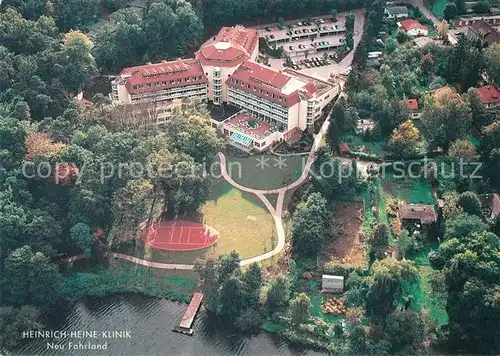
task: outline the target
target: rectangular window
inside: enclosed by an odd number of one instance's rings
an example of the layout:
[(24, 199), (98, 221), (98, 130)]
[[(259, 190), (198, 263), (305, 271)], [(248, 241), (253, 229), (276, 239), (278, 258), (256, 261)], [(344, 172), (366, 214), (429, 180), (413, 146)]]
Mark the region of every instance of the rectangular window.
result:
[(174, 84), (176, 82), (174, 80), (170, 80), (170, 84)]

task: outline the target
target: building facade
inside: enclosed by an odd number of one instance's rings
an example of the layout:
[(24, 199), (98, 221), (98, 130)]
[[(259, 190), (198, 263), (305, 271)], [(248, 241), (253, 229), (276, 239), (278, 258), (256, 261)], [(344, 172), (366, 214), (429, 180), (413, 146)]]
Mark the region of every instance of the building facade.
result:
[[(223, 123), (213, 123), (228, 136), (229, 142), (233, 136), (235, 147), (262, 150), (274, 142), (288, 138), (288, 132), (297, 129), (303, 131), (311, 127), (320, 116), (323, 109), (340, 92), (340, 86), (289, 70), (276, 70), (255, 62), (258, 55), (258, 35), (256, 30), (236, 26), (222, 28), (219, 34), (203, 45), (195, 54), (195, 58), (143, 65), (124, 69), (112, 83), (111, 99), (114, 105), (130, 105), (130, 111), (146, 109), (153, 112), (157, 124), (165, 121), (171, 114), (175, 99), (196, 98), (212, 101), (216, 105), (229, 104), (243, 110), (237, 116), (228, 118), (225, 127)], [(257, 131), (251, 129), (261, 127)], [(234, 134), (239, 130), (239, 135)]]
[(407, 34), (413, 37), (420, 36), (428, 36), (429, 30), (418, 21), (413, 19), (407, 19), (398, 23), (399, 27), (403, 29)]

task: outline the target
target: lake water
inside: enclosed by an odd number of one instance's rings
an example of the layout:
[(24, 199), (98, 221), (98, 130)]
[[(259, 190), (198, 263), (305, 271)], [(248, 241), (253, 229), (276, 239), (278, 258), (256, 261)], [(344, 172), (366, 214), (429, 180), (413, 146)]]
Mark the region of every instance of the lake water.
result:
[[(69, 336), (71, 332), (88, 332), (97, 331), (98, 339), (93, 337), (54, 339), (52, 346), (61, 345), (65, 348), (61, 350), (50, 349), (46, 344), (51, 344), (51, 339), (39, 339), (17, 351), (12, 355), (114, 355), (118, 356), (161, 355), (192, 355), (324, 355), (312, 350), (306, 350), (289, 345), (277, 336), (265, 333), (250, 336), (237, 333), (233, 328), (222, 325), (201, 311), (195, 322), (195, 330), (194, 337), (171, 332), (173, 325), (179, 322), (188, 305), (134, 295), (118, 295), (104, 298), (89, 298), (77, 303), (68, 310), (53, 312), (51, 330), (66, 331)], [(85, 349), (69, 350), (69, 341), (76, 345), (80, 341), (84, 347), (89, 343), (102, 345), (107, 342), (107, 350), (93, 350)], [(102, 331), (124, 331), (123, 337), (129, 332), (130, 338), (102, 338)]]

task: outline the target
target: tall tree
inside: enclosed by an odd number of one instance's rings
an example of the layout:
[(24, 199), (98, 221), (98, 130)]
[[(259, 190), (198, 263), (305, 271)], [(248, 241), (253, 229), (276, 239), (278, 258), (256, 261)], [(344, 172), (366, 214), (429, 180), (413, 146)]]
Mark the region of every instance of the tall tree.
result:
[(485, 51), (484, 55), (486, 72), (491, 80), (498, 85), (500, 85), (500, 43), (494, 43)]
[(370, 250), (370, 254), (371, 258), (376, 258), (381, 259), (385, 257), (385, 252), (388, 246), (389, 239), (390, 235), (390, 231), (387, 225), (383, 223), (377, 223), (373, 229), (373, 233), (369, 235), (367, 243)]
[(282, 310), (288, 304), (290, 297), (290, 284), (288, 279), (283, 275), (279, 274), (271, 281), (267, 291), (267, 308), (272, 312)]
[(84, 251), (85, 256), (90, 256), (92, 253), (92, 249), (95, 243), (95, 239), (91, 232), (90, 227), (83, 223), (77, 223), (70, 229), (71, 239), (76, 243), (77, 247)]
[(389, 257), (375, 262), (372, 267), (372, 277), (366, 305), (368, 313), (376, 317), (384, 318), (391, 313), (395, 309), (397, 300), (403, 296), (403, 285), (406, 283), (415, 283), (418, 279), (418, 273), (413, 261), (405, 260), (399, 261)]
[(326, 200), (322, 197), (320, 193), (312, 193), (307, 199), (305, 203), (299, 204), (293, 218), (292, 227), (292, 236), (294, 249), (301, 255), (310, 255), (319, 251), (323, 244), (329, 238), (329, 219), (326, 206)]
[(403, 158), (409, 158), (418, 154), (423, 151), (421, 136), (419, 131), (410, 119), (400, 125), (397, 129), (394, 130), (389, 140), (388, 145), (388, 149), (394, 154)]
[(61, 276), (56, 265), (52, 263), (49, 259), (39, 252), (34, 254), (29, 246), (23, 246), (13, 251), (5, 260), (5, 271), (2, 281), (5, 299), (8, 304), (19, 306), (27, 304), (44, 307), (48, 306), (56, 301), (61, 280)]
[(451, 142), (465, 137), (469, 132), (472, 122), (471, 111), (468, 105), (461, 103), (460, 101), (448, 98), (444, 98), (441, 100), (427, 103), (424, 108), (422, 114), (422, 120), (429, 133), (431, 144), (435, 147), (442, 147), (447, 148)]
[(312, 307), (310, 299), (305, 293), (300, 293), (291, 301), (289, 310), (291, 319), (294, 324), (301, 324), (309, 320), (311, 316), (311, 309)]
[(498, 286), (500, 262), (499, 256), (500, 250), (499, 237), (489, 232), (480, 232), (476, 231), (458, 238), (452, 238), (442, 244), (439, 249), (440, 253), (445, 259), (445, 265), (444, 269), (448, 291), (447, 310), (450, 319), (449, 323), (450, 331), (448, 345), (455, 352), (478, 353), (495, 353), (500, 346), (500, 340), (496, 337), (498, 333), (497, 326), (500, 321), (500, 307), (497, 301), (500, 292)]
[(464, 212), (469, 214), (478, 216), (482, 216), (482, 208), (481, 203), (478, 198), (476, 194), (470, 191), (466, 191), (466, 192), (461, 193), (459, 197), (458, 203), (462, 208)]

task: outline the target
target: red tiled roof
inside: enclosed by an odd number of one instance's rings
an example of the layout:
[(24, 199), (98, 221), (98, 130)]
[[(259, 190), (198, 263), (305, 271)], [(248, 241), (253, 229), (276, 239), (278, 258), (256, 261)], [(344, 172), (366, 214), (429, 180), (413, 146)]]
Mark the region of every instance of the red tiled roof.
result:
[(231, 67), (237, 66), (249, 59), (251, 54), (255, 49), (258, 44), (258, 37), (257, 30), (253, 29), (247, 29), (242, 26), (236, 26), (234, 27), (223, 27), (217, 36), (215, 36), (213, 43), (204, 46), (196, 53), (196, 57), (205, 65), (213, 65)]
[(347, 143), (343, 143), (339, 144), (339, 151), (342, 153), (346, 153), (351, 151), (350, 148)]
[[(301, 100), (300, 95), (304, 95), (305, 99), (310, 99), (317, 90), (316, 86), (313, 82), (309, 82), (301, 88), (296, 90), (289, 94), (283, 94), (282, 90), (292, 78), (280, 71), (275, 70), (263, 65), (248, 61), (241, 65), (226, 82), (228, 86), (240, 89), (259, 97), (286, 107), (291, 107)], [(237, 80), (239, 83), (235, 84)], [(273, 99), (273, 93), (275, 97)]]
[(408, 204), (400, 203), (398, 209), (398, 216), (400, 221), (405, 220), (419, 220), (423, 224), (428, 224), (433, 223), (437, 221), (437, 215), (433, 205), (412, 204)]
[(488, 86), (484, 86), (477, 89), (478, 94), (482, 103), (485, 104), (500, 103), (500, 90), (494, 86), (492, 85), (486, 85)]
[[(150, 64), (126, 68), (121, 71), (121, 77), (127, 79), (126, 87), (129, 93), (132, 94), (156, 91), (165, 88), (171, 88), (203, 83), (208, 81), (198, 60), (194, 59), (176, 59), (178, 60), (168, 62), (164, 61), (154, 64)], [(183, 80), (189, 78), (188, 83)], [(177, 83), (179, 79), (182, 79), (181, 83)], [(153, 83), (160, 83), (154, 87)], [(146, 84), (152, 84), (149, 88)], [(170, 84), (171, 79), (175, 82)], [(192, 79), (196, 76), (196, 80)]]
[(418, 102), (417, 99), (407, 99), (409, 100), (405, 100), (405, 101), (408, 105), (410, 109), (411, 110), (415, 110), (413, 111), (419, 110)]
[(429, 30), (418, 21), (413, 19), (407, 19), (400, 22), (403, 28), (407, 31), (409, 31), (415, 29), (419, 29), (427, 31)]

